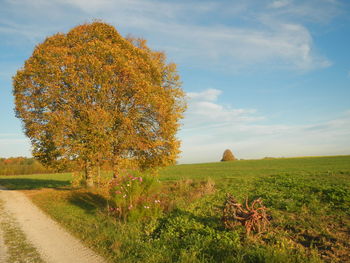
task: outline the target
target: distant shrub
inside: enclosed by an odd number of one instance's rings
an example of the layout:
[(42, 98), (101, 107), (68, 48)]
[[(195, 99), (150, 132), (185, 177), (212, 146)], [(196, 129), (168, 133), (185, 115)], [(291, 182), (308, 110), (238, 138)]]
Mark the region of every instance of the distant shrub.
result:
[(276, 159), (278, 158), (272, 157), (265, 157), (262, 159), (267, 160), (271, 160)]
[(226, 149), (223, 154), (223, 156), (221, 160), (222, 161), (231, 161), (236, 160), (236, 159), (231, 151), (232, 150)]
[(34, 158), (20, 157), (12, 157), (8, 158), (0, 158), (0, 175), (13, 175), (32, 174), (49, 173), (54, 171), (45, 167), (36, 160)]

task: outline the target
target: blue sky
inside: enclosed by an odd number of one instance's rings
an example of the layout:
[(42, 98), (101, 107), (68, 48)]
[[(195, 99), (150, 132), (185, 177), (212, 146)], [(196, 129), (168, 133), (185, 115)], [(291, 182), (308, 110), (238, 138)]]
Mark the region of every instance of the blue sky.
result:
[(0, 0), (0, 157), (30, 156), (30, 144), (23, 134), (20, 121), (14, 117), (11, 78), (31, 54), (35, 46), (49, 36), (57, 32), (66, 32), (76, 25), (96, 19), (100, 19), (115, 26), (122, 35), (130, 34), (146, 38), (151, 48), (165, 51), (170, 61), (177, 63), (188, 98), (189, 107), (178, 136), (182, 141), (180, 163), (208, 162), (220, 160), (223, 151), (229, 147), (238, 158), (262, 158), (266, 156), (302, 156), (350, 154), (350, 2), (333, 0), (290, 0), (200, 1), (106, 0)]

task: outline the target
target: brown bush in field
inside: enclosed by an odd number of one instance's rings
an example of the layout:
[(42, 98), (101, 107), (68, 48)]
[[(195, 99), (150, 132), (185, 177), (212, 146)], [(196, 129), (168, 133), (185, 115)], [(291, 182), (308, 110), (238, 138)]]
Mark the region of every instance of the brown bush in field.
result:
[(231, 151), (232, 150), (226, 149), (223, 154), (223, 156), (221, 160), (222, 161), (231, 161), (236, 160), (236, 159)]
[(222, 218), (225, 228), (232, 229), (240, 224), (244, 226), (246, 230), (246, 234), (248, 235), (252, 232), (259, 233), (266, 230), (267, 226), (269, 223), (269, 218), (266, 212), (267, 208), (262, 204), (262, 200), (260, 198), (252, 201), (250, 205), (248, 203), (248, 197), (245, 202), (245, 206), (237, 202), (234, 197), (230, 194), (228, 194), (224, 205), (223, 214), (223, 218)]

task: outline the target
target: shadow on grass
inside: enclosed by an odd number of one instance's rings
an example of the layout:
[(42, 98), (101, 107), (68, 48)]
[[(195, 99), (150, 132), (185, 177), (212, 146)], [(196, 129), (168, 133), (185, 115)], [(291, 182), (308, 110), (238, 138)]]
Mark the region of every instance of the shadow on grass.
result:
[(52, 180), (34, 179), (13, 178), (5, 179), (1, 178), (0, 181), (0, 185), (5, 187), (10, 190), (31, 190), (45, 188), (54, 188), (59, 189), (70, 185), (69, 181)]
[(194, 219), (194, 220), (203, 224), (204, 225), (209, 226), (215, 229), (219, 230), (223, 230), (224, 228), (222, 224), (220, 224), (220, 218), (218, 221), (218, 216), (203, 216), (197, 215), (191, 212), (179, 209), (177, 209), (173, 212), (175, 216), (186, 217), (190, 219)]
[(74, 205), (79, 207), (84, 210), (88, 213), (95, 213), (97, 209), (98, 210), (103, 210), (106, 206), (107, 200), (102, 196), (101, 195), (90, 192), (74, 192), (69, 198), (69, 202)]

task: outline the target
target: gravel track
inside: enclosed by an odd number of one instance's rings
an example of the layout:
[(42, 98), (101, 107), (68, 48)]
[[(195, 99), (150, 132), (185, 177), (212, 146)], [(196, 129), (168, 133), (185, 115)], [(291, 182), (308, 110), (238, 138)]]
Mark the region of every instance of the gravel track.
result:
[[(104, 259), (82, 244), (81, 242), (66, 231), (34, 205), (23, 193), (17, 191), (7, 190), (0, 188), (0, 198), (3, 202), (3, 206), (6, 212), (10, 213), (16, 219), (18, 224), (31, 244), (35, 247), (44, 261), (48, 263), (101, 263), (106, 261)], [(3, 241), (0, 230), (0, 262), (3, 262), (1, 254), (5, 259), (6, 251), (6, 247), (1, 243)]]
[(5, 245), (3, 237), (3, 233), (0, 228), (0, 262), (5, 262), (7, 258), (7, 247)]

